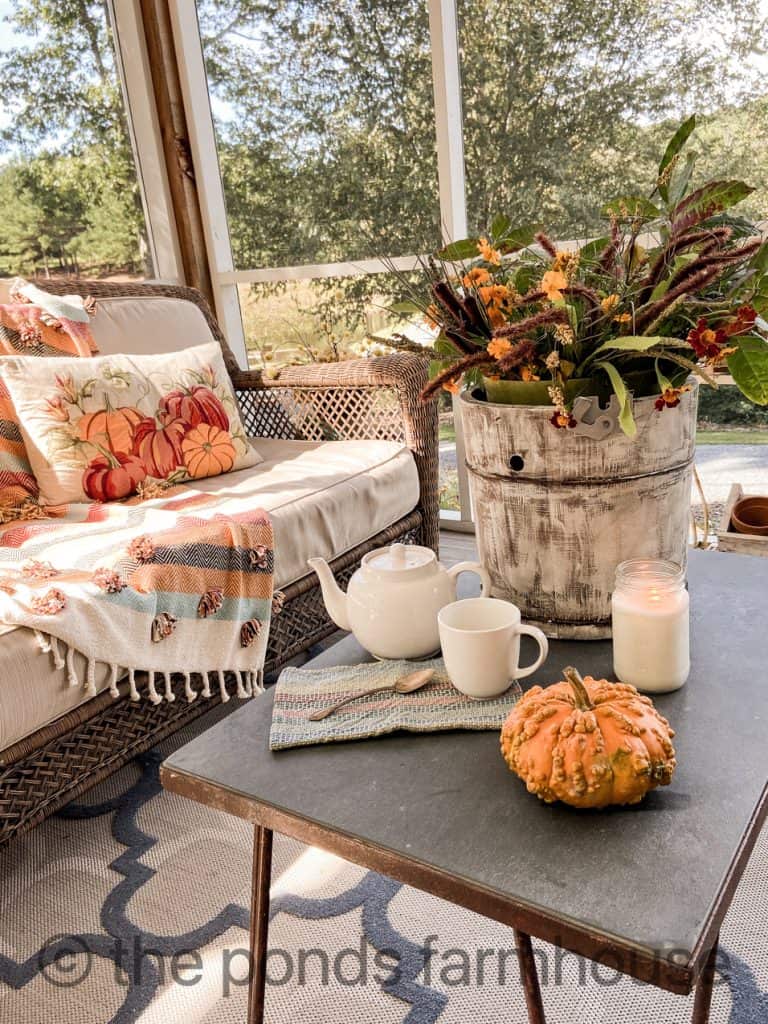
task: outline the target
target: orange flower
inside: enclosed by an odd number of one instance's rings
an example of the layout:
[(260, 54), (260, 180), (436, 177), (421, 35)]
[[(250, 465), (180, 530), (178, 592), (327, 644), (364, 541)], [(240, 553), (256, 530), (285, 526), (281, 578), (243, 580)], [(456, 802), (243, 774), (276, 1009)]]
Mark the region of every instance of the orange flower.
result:
[(462, 284), (467, 288), (478, 287), (491, 280), (491, 276), (488, 270), (484, 268), (477, 267), (469, 271), (462, 279)]
[(525, 365), (520, 368), (520, 377), (523, 382), (536, 382), (541, 380), (540, 376), (535, 373), (535, 368), (531, 365)]
[(501, 256), (498, 250), (492, 247), (488, 239), (483, 237), (478, 240), (477, 247), (479, 252), (484, 260), (489, 263), (497, 266), (501, 264)]
[(487, 307), (487, 313), (490, 324), (494, 328), (502, 326), (507, 322), (502, 311), (495, 306), (492, 305)]
[(423, 321), (428, 328), (439, 328), (440, 324), (439, 320), (440, 312), (436, 304), (430, 304), (424, 314)]
[(504, 338), (496, 338), (491, 341), (487, 348), (488, 354), (497, 360), (501, 359), (511, 351), (512, 345), (508, 339)]
[(552, 425), (559, 429), (572, 429), (577, 426), (577, 422), (573, 416), (565, 409), (557, 409), (549, 419)]
[(623, 313), (619, 314), (613, 318), (614, 322), (624, 325), (629, 324), (632, 320), (632, 315), (628, 311)]
[(459, 394), (461, 385), (461, 377), (457, 380), (444, 382), (442, 386), (444, 390), (448, 392), (453, 395)]
[(541, 283), (541, 288), (545, 293), (547, 298), (553, 302), (562, 299), (562, 290), (568, 286), (568, 280), (563, 272), (555, 270), (550, 270), (543, 275)]
[(601, 300), (600, 304), (602, 312), (607, 315), (615, 308), (619, 301), (619, 295), (615, 293), (611, 293)]
[(513, 295), (509, 288), (501, 284), (494, 284), (489, 286), (479, 288), (478, 291), (479, 296), (485, 305), (489, 307), (496, 307), (501, 309), (512, 305), (513, 299)]
[(673, 408), (679, 406), (682, 394), (691, 390), (690, 384), (679, 387), (666, 387), (655, 403), (655, 409), (662, 412), (665, 408)]

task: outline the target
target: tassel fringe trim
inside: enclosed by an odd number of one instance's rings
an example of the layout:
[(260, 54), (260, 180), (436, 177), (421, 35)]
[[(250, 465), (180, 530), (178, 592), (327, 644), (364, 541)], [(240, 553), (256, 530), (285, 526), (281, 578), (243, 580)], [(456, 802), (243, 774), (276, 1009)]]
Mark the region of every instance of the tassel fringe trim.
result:
[[(154, 706), (164, 702), (173, 703), (176, 699), (173, 689), (173, 676), (180, 676), (183, 682), (186, 701), (190, 703), (199, 697), (210, 698), (216, 690), (222, 703), (227, 703), (233, 695), (242, 700), (253, 697), (264, 691), (263, 671), (217, 669), (199, 673), (184, 671), (174, 673), (150, 670), (143, 673), (146, 677), (146, 695)], [(65, 671), (67, 682), (70, 687), (81, 687), (89, 697), (97, 694), (96, 673), (99, 662), (95, 659), (85, 658), (85, 671), (79, 674), (75, 662), (76, 649), (57, 638), (35, 630), (35, 640), (42, 653), (50, 654), (56, 669)], [(143, 670), (128, 667), (127, 674), (129, 696), (132, 701), (140, 701), (142, 697), (136, 676)], [(118, 682), (121, 666), (112, 662), (109, 666), (108, 690), (114, 699), (120, 697)], [(191, 683), (193, 677), (202, 681), (202, 689), (195, 689)], [(162, 680), (162, 694), (158, 689)], [(62, 644), (66, 653), (62, 657)], [(234, 682), (234, 693), (230, 692)]]

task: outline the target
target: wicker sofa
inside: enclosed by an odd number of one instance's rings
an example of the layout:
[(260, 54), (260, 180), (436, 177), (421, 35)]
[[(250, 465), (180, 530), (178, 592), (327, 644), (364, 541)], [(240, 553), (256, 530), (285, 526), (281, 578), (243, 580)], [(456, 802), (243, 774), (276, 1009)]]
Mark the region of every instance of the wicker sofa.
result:
[[(424, 361), (409, 355), (287, 368), (272, 378), (239, 367), (203, 297), (193, 289), (157, 284), (127, 284), (66, 280), (43, 282), (48, 292), (92, 294), (99, 302), (92, 330), (102, 352), (170, 351), (214, 338), (220, 342), (248, 434), (260, 440), (267, 462), (251, 471), (265, 473), (265, 506), (272, 515), (276, 541), (276, 585), (285, 597), (282, 609), (271, 625), (266, 667), (268, 674), (334, 631), (323, 604), (316, 578), (305, 570), (305, 554), (323, 554), (344, 584), (369, 550), (398, 540), (438, 547), (437, 424), (435, 409), (418, 401), (425, 372)], [(212, 702), (178, 700), (158, 706), (112, 698), (105, 689), (81, 704), (36, 646), (29, 630), (0, 625), (0, 844), (30, 828), (136, 755), (211, 708)], [(270, 502), (270, 480), (278, 480), (282, 499)], [(54, 695), (53, 702), (36, 700), (38, 688)]]

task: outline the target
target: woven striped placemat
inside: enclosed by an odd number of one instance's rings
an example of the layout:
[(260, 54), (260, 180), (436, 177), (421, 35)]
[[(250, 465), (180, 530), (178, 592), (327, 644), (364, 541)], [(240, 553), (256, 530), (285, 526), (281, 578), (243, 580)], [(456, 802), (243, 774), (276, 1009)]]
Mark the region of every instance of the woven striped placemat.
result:
[[(290, 668), (283, 669), (276, 686), (270, 735), (270, 749), (276, 750), (305, 745), (369, 738), (400, 730), (423, 732), (461, 729), (480, 730), (498, 730), (521, 693), (516, 683), (501, 696), (481, 702), (459, 693), (450, 682), (441, 658), (426, 662), (390, 661), (318, 669)], [(423, 688), (411, 694), (381, 693), (361, 697), (320, 721), (309, 721), (310, 714), (349, 695), (392, 683), (402, 676), (417, 669), (435, 668), (435, 677)]]

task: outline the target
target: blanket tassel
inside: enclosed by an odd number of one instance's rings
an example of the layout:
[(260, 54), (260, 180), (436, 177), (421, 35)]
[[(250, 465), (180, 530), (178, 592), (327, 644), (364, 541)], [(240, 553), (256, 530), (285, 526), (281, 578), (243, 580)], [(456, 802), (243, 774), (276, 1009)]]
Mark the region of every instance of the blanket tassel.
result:
[(53, 658), (54, 666), (58, 671), (65, 667), (65, 662), (61, 654), (58, 638), (54, 637), (51, 637), (51, 650)]
[(155, 705), (161, 703), (162, 699), (158, 693), (155, 686), (155, 670), (149, 670), (147, 674), (147, 684), (150, 701)]
[(140, 700), (140, 695), (137, 688), (135, 678), (135, 669), (129, 668), (128, 676), (130, 695), (130, 699), (135, 702)]
[(203, 698), (211, 698), (210, 680), (209, 672), (203, 672), (202, 674), (203, 688), (201, 694)]
[(174, 702), (176, 698), (172, 688), (172, 683), (171, 674), (165, 671), (164, 676), (164, 686), (165, 700), (170, 703)]
[(65, 663), (68, 681), (68, 686), (73, 687), (78, 686), (78, 680), (74, 664), (74, 659), (75, 651), (73, 647), (68, 646), (66, 656)]
[(96, 663), (94, 659), (87, 660), (85, 690), (89, 696), (96, 696), (96, 686), (95, 675)]
[(265, 692), (264, 681), (264, 670), (262, 668), (253, 673), (253, 687), (252, 685), (253, 696), (260, 694)]
[(222, 703), (226, 703), (230, 700), (230, 696), (226, 688), (226, 684), (224, 672), (221, 670), (217, 670), (217, 674)]
[(121, 695), (117, 685), (118, 671), (119, 666), (116, 664), (112, 664), (110, 669), (109, 690), (112, 697), (117, 698)]
[(185, 694), (187, 701), (191, 703), (193, 701), (197, 698), (198, 694), (191, 686), (190, 673), (187, 671), (184, 672), (184, 682)]
[(247, 684), (247, 673), (243, 671), (236, 671), (237, 689), (237, 697), (240, 699), (246, 699), (249, 695)]
[(51, 642), (52, 638), (43, 633), (36, 629), (34, 631), (35, 639), (42, 653), (48, 653), (52, 650)]

